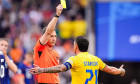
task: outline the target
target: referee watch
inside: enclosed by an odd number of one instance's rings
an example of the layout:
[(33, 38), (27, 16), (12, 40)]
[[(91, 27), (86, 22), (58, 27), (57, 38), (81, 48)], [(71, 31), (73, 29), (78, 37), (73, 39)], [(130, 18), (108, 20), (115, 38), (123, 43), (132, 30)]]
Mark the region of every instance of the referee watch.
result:
[(57, 15), (53, 16), (59, 18), (59, 16)]

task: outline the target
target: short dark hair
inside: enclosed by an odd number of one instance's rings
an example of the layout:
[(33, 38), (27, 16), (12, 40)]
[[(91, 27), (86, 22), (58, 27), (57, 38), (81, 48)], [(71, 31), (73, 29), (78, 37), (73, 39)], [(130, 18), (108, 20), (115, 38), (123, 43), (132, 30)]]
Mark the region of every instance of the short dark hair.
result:
[[(44, 27), (42, 31), (42, 36), (44, 34), (47, 28), (48, 27)], [(54, 30), (55, 32), (55, 29)]]
[(75, 41), (78, 46), (79, 50), (82, 52), (87, 52), (89, 43), (88, 39), (84, 36), (80, 36), (76, 37)]

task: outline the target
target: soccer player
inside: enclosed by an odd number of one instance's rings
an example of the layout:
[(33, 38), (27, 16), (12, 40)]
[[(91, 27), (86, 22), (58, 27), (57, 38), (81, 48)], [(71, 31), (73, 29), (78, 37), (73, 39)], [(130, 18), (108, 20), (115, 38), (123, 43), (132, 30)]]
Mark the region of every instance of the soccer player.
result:
[[(44, 68), (46, 67), (50, 67), (55, 66), (59, 64), (59, 57), (58, 53), (54, 50), (53, 49), (52, 47), (54, 46), (56, 42), (56, 39), (57, 35), (56, 37), (55, 27), (59, 17), (63, 9), (63, 7), (60, 3), (56, 8), (56, 14), (53, 18), (48, 25), (48, 26), (43, 29), (43, 34), (39, 39), (36, 44), (34, 48), (34, 55), (33, 60), (34, 58), (34, 64), (40, 65), (39, 66)], [(41, 83), (39, 84), (44, 83), (42, 84), (46, 83), (50, 83), (57, 84), (60, 82), (59, 77), (57, 73), (42, 73), (44, 74), (40, 74), (36, 76), (37, 78), (38, 83)]]
[(33, 66), (32, 64), (33, 62), (33, 54), (31, 52), (27, 52), (25, 55), (25, 60), (24, 58), (23, 62), (20, 63), (18, 68), (19, 68), (18, 70), (18, 74), (16, 78), (18, 78), (18, 84), (35, 84), (34, 78), (32, 74), (30, 72), (29, 74), (29, 69), (34, 67)]
[(78, 55), (70, 57), (67, 62), (66, 62), (63, 64), (52, 67), (46, 68), (41, 68), (37, 65), (33, 65), (36, 67), (31, 69), (30, 68), (29, 72), (33, 74), (48, 73), (56, 73), (66, 71), (70, 69), (71, 69), (72, 80), (72, 84), (98, 84), (98, 76), (99, 70), (101, 70), (111, 74), (114, 75), (120, 74), (122, 77), (125, 73), (125, 70), (123, 69), (123, 65), (119, 68), (112, 67), (107, 65), (99, 58), (90, 54), (87, 52), (88, 48), (89, 42), (86, 38), (87, 37), (81, 36), (80, 36), (76, 38), (74, 42), (74, 52)]
[(2, 38), (0, 38), (0, 84), (10, 84), (10, 79), (8, 73), (8, 67), (12, 72), (16, 73), (17, 71), (17, 66), (12, 62), (10, 57), (8, 56), (7, 56), (8, 42), (6, 39)]

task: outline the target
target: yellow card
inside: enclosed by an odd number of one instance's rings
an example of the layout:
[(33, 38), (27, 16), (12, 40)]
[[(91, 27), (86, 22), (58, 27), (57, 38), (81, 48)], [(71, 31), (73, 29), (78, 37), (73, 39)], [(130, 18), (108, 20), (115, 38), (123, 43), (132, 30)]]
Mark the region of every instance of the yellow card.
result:
[(66, 9), (66, 0), (59, 0), (61, 1), (61, 5), (64, 6), (62, 7)]

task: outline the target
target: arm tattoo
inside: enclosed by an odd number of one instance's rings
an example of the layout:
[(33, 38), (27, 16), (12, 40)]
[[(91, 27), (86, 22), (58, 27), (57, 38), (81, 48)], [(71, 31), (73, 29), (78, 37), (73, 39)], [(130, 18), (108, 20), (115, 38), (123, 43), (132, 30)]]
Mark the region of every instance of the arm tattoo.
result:
[(49, 68), (45, 68), (45, 73), (54, 73), (61, 72), (61, 71), (60, 67), (51, 67)]
[(43, 72), (45, 72), (45, 68), (44, 67)]
[(66, 67), (63, 65), (59, 65), (57, 66), (46, 68), (44, 68), (44, 71), (43, 69), (44, 73), (56, 73), (66, 71)]
[(41, 72), (41, 68), (39, 68), (38, 70), (39, 74)]

